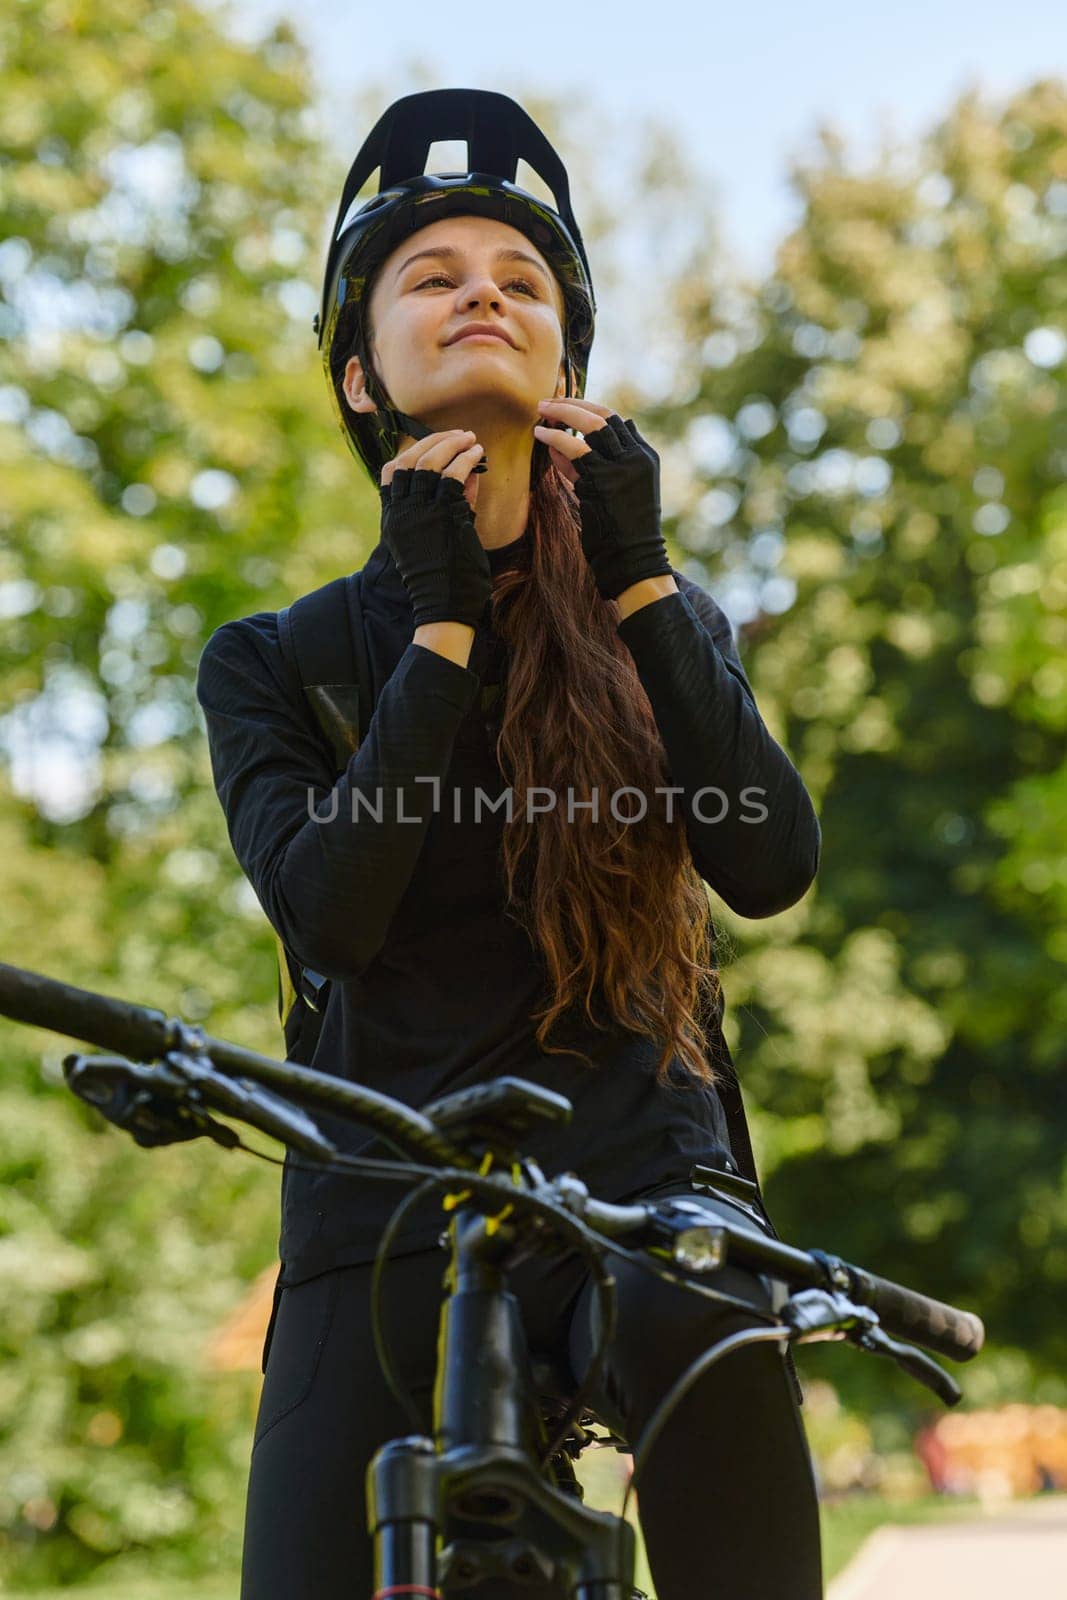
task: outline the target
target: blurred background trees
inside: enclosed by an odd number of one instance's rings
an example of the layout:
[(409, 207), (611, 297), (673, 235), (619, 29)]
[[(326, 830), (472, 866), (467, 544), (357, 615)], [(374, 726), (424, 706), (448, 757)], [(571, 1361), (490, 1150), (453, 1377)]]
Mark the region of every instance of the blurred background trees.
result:
[[(31, 2), (4, 14), (0, 125), (4, 170), (0, 321), (5, 353), (0, 400), (4, 551), (0, 558), (5, 774), (0, 803), (4, 959), (161, 1007), (266, 1051), (279, 1048), (269, 930), (228, 849), (193, 692), (203, 639), (220, 620), (270, 605), (358, 562), (367, 547), (348, 458), (330, 431), (309, 336), (320, 234), (333, 180), (308, 132), (310, 87), (303, 57), (283, 28), (257, 50), (231, 44), (201, 9), (112, 0), (91, 6)], [(205, 1368), (205, 1342), (276, 1248), (278, 1171), (201, 1143), (148, 1153), (113, 1132), (64, 1088), (59, 1064), (70, 1042), (5, 1025), (0, 1144), (0, 1294), (4, 1351), (0, 1496), (4, 1571), (20, 1584), (72, 1580), (121, 1552), (159, 1576), (166, 1559), (235, 1567), (255, 1385), (251, 1373), (221, 1377)]]
[[(634, 416), (660, 450), (672, 553), (731, 613), (763, 713), (814, 793), (825, 835), (820, 880), (801, 904), (767, 923), (744, 923), (717, 905), (730, 953), (726, 1012), (777, 1223), (800, 1243), (817, 1243), (981, 1311), (993, 1348), (959, 1378), (975, 1404), (1016, 1397), (1065, 1401), (1062, 1317), (1067, 1266), (1061, 1072), (1067, 1052), (1067, 767), (1067, 409), (1067, 91), (1049, 80), (994, 108), (965, 95), (925, 140), (856, 170), (829, 129), (817, 159), (791, 174), (804, 211), (765, 282), (730, 280), (717, 256), (714, 221), (694, 196), (689, 245), (648, 303), (648, 272), (616, 290), (611, 315), (649, 329), (649, 364), (591, 394)], [(333, 429), (310, 326), (342, 170), (321, 144), (307, 59), (284, 25), (252, 47), (231, 40), (208, 11), (136, 0), (25, 0), (0, 19), (0, 467), (0, 618), (0, 895), (4, 959), (181, 1014), (218, 1035), (279, 1054), (273, 935), (231, 856), (192, 687), (203, 641), (223, 619), (277, 606), (364, 559), (377, 538), (376, 498)], [(3, 1024), (0, 1138), (0, 1576), (24, 1587), (110, 1573), (234, 1570), (258, 1375), (212, 1373), (204, 1348), (276, 1248), (278, 1171), (203, 1143), (142, 1152), (68, 1094), (59, 1067), (70, 1042)], [(800, 1359), (892, 1434), (923, 1409), (923, 1396), (890, 1368), (821, 1347)], [(650, 139), (632, 214), (668, 221), (686, 204), (684, 153)], [(581, 192), (597, 185), (597, 149), (567, 137), (578, 110), (519, 96), (558, 139)], [(586, 230), (598, 283), (611, 284), (621, 222), (599, 209)], [(363, 89), (374, 116), (394, 91)], [(597, 354), (613, 347), (605, 302)]]
[[(996, 112), (965, 95), (919, 149), (888, 150), (876, 169), (856, 172), (829, 130), (818, 161), (792, 175), (805, 206), (802, 224), (781, 244), (775, 274), (729, 308), (693, 289), (689, 312), (693, 397), (650, 414), (697, 465), (676, 524), (691, 567), (734, 612), (758, 697), (816, 798), (825, 840), (817, 891), (788, 913), (751, 929), (725, 987), (744, 1084), (756, 1106), (772, 1208), (787, 1235), (825, 1240), (929, 1291), (979, 1306), (995, 1343), (1025, 1353), (1032, 1383), (1067, 1366), (1061, 1321), (1048, 1308), (1067, 1301), (1067, 1221), (1062, 1084), (1067, 1055), (1067, 763), (1067, 410), (1062, 380), (1067, 339), (1067, 99), (1062, 82), (1037, 83)], [(1002, 1368), (988, 1356), (969, 1377), (978, 1388), (1018, 1369), (1014, 1356)], [(867, 1388), (905, 1389), (867, 1363), (855, 1376)]]

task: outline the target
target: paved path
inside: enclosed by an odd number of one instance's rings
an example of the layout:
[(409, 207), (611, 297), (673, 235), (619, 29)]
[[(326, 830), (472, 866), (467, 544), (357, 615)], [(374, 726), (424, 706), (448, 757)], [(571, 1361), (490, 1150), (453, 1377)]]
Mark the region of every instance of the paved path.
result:
[(1004, 1600), (1005, 1595), (1020, 1600), (1061, 1600), (1067, 1593), (1067, 1497), (1059, 1495), (1020, 1504), (984, 1517), (940, 1525), (885, 1527), (871, 1535), (848, 1568), (827, 1588), (827, 1600), (958, 1600)]

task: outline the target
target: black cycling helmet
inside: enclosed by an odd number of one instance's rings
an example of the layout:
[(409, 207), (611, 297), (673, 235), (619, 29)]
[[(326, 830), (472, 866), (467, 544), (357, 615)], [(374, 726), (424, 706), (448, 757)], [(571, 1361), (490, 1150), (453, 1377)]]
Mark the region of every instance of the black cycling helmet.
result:
[[(370, 363), (365, 316), (373, 273), (401, 240), (432, 222), (457, 214), (485, 215), (507, 223), (526, 235), (546, 257), (561, 286), (565, 306), (564, 357), (568, 396), (582, 396), (594, 333), (595, 297), (583, 242), (571, 209), (568, 178), (560, 158), (527, 113), (505, 94), (475, 89), (440, 89), (403, 96), (382, 114), (354, 160), (343, 189), (327, 257), (321, 308), (313, 320), (332, 404), (347, 445), (378, 485), (382, 466), (398, 452), (400, 433), (422, 438), (434, 430), (393, 407)], [(333, 367), (335, 337), (341, 327), (344, 360), (357, 353), (364, 369), (366, 388), (379, 409), (373, 413), (355, 413), (338, 396)], [(425, 174), (431, 144), (447, 140), (466, 140), (468, 169), (465, 173)], [(518, 159), (523, 158), (553, 193), (556, 210), (515, 184)], [(356, 198), (376, 168), (380, 168), (378, 194), (358, 206)], [(485, 471), (484, 458), (474, 470)]]

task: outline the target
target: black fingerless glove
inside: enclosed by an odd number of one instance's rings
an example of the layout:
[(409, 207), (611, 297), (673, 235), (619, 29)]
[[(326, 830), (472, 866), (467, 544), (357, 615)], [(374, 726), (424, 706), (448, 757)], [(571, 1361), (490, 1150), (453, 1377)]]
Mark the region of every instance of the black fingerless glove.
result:
[(459, 480), (430, 470), (397, 469), (388, 485), (379, 485), (382, 508), (382, 537), (398, 568), (413, 604), (415, 626), (437, 621), (451, 621), (477, 626), (485, 611), (491, 593), (492, 577), (488, 558), (476, 532), (471, 510)]
[(622, 591), (646, 577), (670, 575), (672, 571), (660, 525), (659, 457), (641, 437), (631, 419), (625, 422), (614, 412), (606, 420), (605, 426), (583, 434), (590, 451), (571, 462), (577, 473), (574, 488), (580, 506), (582, 547), (592, 569), (601, 596), (614, 600)]

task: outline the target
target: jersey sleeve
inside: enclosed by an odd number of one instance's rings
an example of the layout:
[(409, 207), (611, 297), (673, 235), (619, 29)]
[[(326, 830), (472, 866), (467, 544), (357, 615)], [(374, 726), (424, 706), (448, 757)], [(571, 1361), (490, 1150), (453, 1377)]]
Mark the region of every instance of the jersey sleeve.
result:
[(821, 831), (814, 807), (800, 774), (765, 725), (739, 657), (728, 617), (703, 588), (674, 570), (678, 591), (645, 604), (620, 622), (618, 631), (632, 654), (664, 744), (672, 785), (679, 789), (693, 861), (702, 877), (733, 911), (748, 918), (764, 918), (782, 912), (801, 898), (816, 878), (821, 850)]
[(358, 976), (382, 947), (389, 924), (411, 878), (429, 823), (436, 780), (447, 772), (456, 733), (480, 686), (480, 675), (412, 640), (380, 693), (368, 730), (340, 777), (331, 765), (299, 686), (292, 683), (280, 651), (276, 613), (262, 613), (222, 624), (208, 639), (198, 665), (196, 692), (205, 720), (213, 779), (234, 853), (275, 931), (302, 965), (341, 982)]

